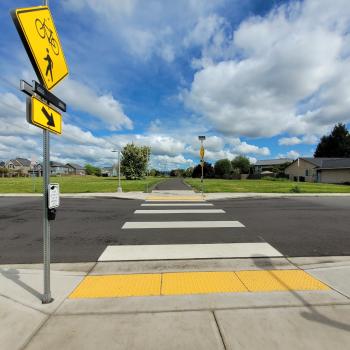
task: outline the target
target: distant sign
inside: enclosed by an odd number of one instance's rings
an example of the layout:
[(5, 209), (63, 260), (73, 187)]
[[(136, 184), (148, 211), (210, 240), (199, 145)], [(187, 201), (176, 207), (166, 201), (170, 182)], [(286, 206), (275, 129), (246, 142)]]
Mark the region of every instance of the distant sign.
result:
[(59, 194), (60, 196), (59, 188), (59, 184), (57, 183), (52, 183), (48, 185), (48, 208), (51, 209), (59, 207), (60, 203), (60, 199)]
[(41, 101), (37, 97), (32, 96), (30, 100), (30, 108), (27, 108), (28, 112), (27, 118), (28, 122), (43, 129), (49, 130), (51, 132), (58, 134), (62, 134), (62, 118), (61, 114)]
[(200, 155), (201, 159), (203, 159), (205, 154), (204, 146), (202, 145), (200, 149)]
[(36, 73), (41, 82), (49, 91), (68, 75), (68, 69), (58, 35), (48, 6), (40, 6), (36, 7), (15, 9), (11, 12), (12, 18)]

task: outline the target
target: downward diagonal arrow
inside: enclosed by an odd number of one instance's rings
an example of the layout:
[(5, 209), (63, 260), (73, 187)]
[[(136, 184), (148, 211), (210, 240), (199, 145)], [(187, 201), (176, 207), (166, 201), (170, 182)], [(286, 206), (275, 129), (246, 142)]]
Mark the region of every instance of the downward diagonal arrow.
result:
[(45, 115), (48, 120), (47, 125), (50, 126), (55, 127), (54, 119), (52, 113), (50, 115), (47, 111), (43, 105), (42, 110), (43, 114)]

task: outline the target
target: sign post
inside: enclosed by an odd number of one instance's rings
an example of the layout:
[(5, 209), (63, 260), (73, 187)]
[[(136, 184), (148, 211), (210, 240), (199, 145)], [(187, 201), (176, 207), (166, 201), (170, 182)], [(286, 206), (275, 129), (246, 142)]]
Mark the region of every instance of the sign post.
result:
[(27, 98), (27, 121), (32, 124), (43, 129), (43, 245), (44, 289), (42, 297), (42, 304), (50, 303), (54, 300), (51, 296), (50, 283), (50, 220), (55, 220), (56, 208), (59, 204), (59, 188), (58, 184), (49, 184), (50, 170), (50, 132), (58, 134), (62, 134), (62, 116), (54, 107), (58, 108), (65, 112), (66, 110), (66, 104), (49, 91), (63, 80), (68, 74), (68, 69), (58, 35), (48, 5), (48, 0), (43, 0), (43, 6), (39, 6), (30, 8), (22, 8), (11, 11), (11, 15), (17, 30), (38, 78), (41, 84), (34, 81), (34, 87), (21, 80), (20, 90), (32, 97)]
[(49, 183), (50, 163), (50, 151), (49, 147), (50, 145), (49, 141), (50, 135), (48, 130), (43, 130), (43, 195), (43, 209), (44, 213), (43, 218), (43, 253), (44, 275), (44, 292), (42, 297), (42, 301), (44, 304), (52, 302), (53, 300), (51, 296), (50, 283), (50, 223), (48, 219), (49, 212), (48, 207), (48, 187)]
[(205, 152), (203, 144), (203, 141), (207, 138), (204, 136), (199, 136), (198, 139), (200, 140), (201, 144), (200, 150), (201, 164), (201, 188), (202, 195), (203, 197), (203, 192), (204, 182), (203, 184), (204, 176), (204, 156)]

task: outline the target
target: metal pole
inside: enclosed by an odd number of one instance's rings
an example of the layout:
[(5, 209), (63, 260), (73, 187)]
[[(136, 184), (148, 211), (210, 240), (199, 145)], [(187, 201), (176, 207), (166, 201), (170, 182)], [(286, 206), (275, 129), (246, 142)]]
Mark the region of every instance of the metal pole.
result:
[(118, 150), (118, 187), (117, 191), (120, 192), (122, 192), (121, 181), (121, 177), (120, 179), (121, 174), (120, 169), (120, 150)]
[(44, 276), (44, 293), (42, 297), (42, 303), (46, 304), (52, 302), (50, 287), (50, 224), (48, 218), (48, 188), (49, 184), (50, 162), (49, 135), (49, 130), (44, 130), (43, 133), (43, 254)]
[[(44, 130), (43, 133), (43, 210), (44, 213), (43, 218), (43, 254), (44, 276), (44, 293), (42, 297), (42, 303), (46, 304), (52, 302), (53, 300), (51, 296), (50, 285), (50, 224), (48, 218), (48, 188), (49, 182), (50, 162), (49, 135), (49, 130)], [(48, 0), (43, 0), (43, 5), (48, 7)]]
[[(202, 197), (203, 195), (203, 187), (204, 171), (204, 160), (202, 157), (201, 162), (201, 187)], [(203, 140), (201, 140), (201, 149), (203, 146)]]

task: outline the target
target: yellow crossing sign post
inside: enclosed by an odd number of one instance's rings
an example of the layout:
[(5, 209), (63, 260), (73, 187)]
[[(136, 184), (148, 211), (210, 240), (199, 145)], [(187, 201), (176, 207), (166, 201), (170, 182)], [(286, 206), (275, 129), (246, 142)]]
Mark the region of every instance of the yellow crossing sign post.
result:
[(11, 13), (12, 18), (36, 73), (41, 83), (49, 90), (54, 87), (68, 75), (68, 68), (56, 29), (48, 6), (40, 6), (36, 7), (15, 9)]
[(26, 108), (28, 113), (27, 118), (28, 122), (41, 128), (47, 130), (56, 134), (62, 134), (62, 118), (61, 114), (57, 112), (57, 111), (41, 101), (37, 97), (32, 96), (31, 98), (27, 98), (30, 100), (30, 108)]
[(201, 165), (201, 187), (202, 197), (203, 195), (203, 189), (204, 171), (204, 152), (205, 154), (203, 142), (206, 138), (205, 136), (198, 136), (199, 141), (200, 139), (201, 145), (200, 149)]
[(54, 109), (53, 105), (65, 112), (66, 110), (66, 104), (61, 100), (49, 91), (62, 81), (68, 74), (68, 69), (58, 35), (48, 5), (48, 0), (43, 0), (43, 6), (16, 9), (11, 11), (11, 16), (24, 46), (39, 80), (41, 84), (34, 81), (34, 86), (32, 86), (25, 81), (21, 80), (19, 89), (31, 97), (27, 97), (27, 121), (30, 123), (43, 129), (43, 249), (43, 271), (44, 277), (42, 301), (44, 304), (52, 302), (50, 287), (50, 221), (55, 220), (57, 201), (49, 206), (50, 202), (49, 192), (55, 189), (54, 183), (49, 186), (50, 162), (50, 133), (62, 134), (62, 115)]

